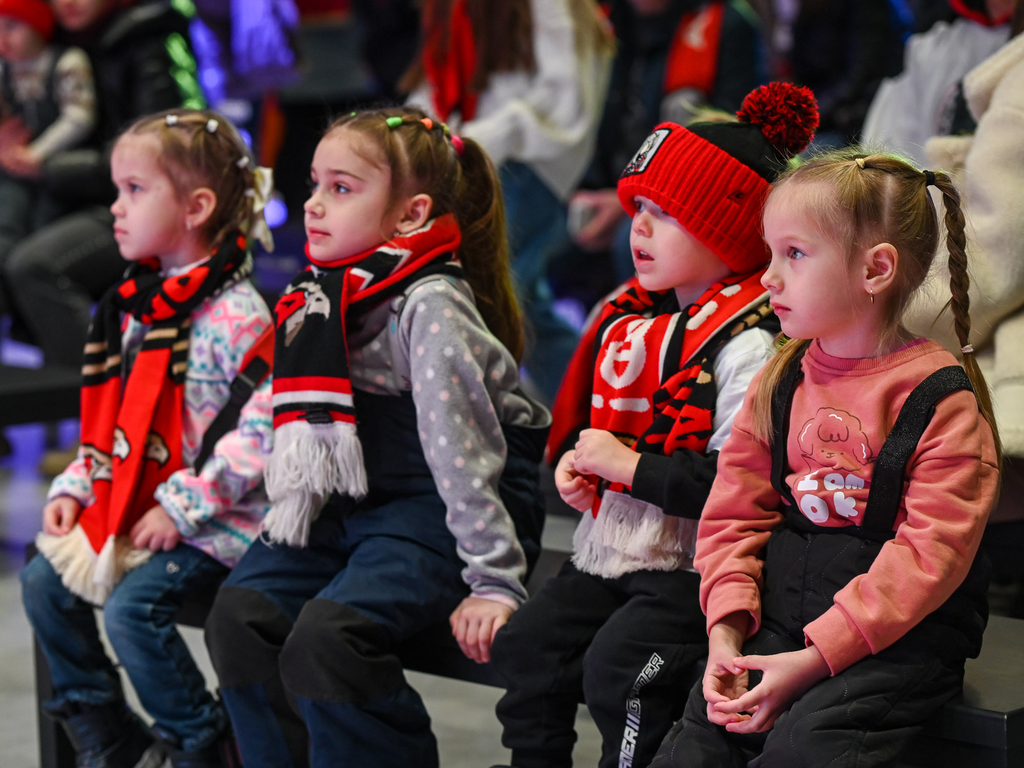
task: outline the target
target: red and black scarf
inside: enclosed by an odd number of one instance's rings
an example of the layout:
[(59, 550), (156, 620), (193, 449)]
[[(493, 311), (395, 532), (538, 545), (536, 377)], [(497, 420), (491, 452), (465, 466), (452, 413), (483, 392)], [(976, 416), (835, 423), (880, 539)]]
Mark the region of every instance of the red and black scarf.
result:
[(698, 11), (685, 14), (678, 25), (670, 46), (666, 67), (663, 89), (666, 94), (685, 89), (694, 89), (705, 95), (710, 95), (714, 89), (723, 21), (726, 3), (716, 0)]
[(275, 443), (266, 473), (267, 488), (273, 505), (264, 525), (271, 539), (304, 547), (310, 525), (329, 493), (338, 491), (358, 498), (367, 492), (367, 481), (356, 429), (356, 415), (352, 397), (346, 328), (347, 320), (402, 292), (414, 282), (432, 273), (461, 277), (462, 273), (456, 254), (462, 238), (454, 216), (447, 214), (430, 221), (418, 231), (394, 238), (374, 249), (333, 262), (313, 262), (293, 279), (277, 303), (273, 393)]
[[(766, 290), (759, 284), (763, 270), (741, 276), (731, 276), (711, 286), (696, 302), (679, 312), (672, 292), (649, 293), (634, 278), (626, 283), (624, 289), (610, 300), (583, 338), (571, 362), (553, 408), (553, 423), (548, 444), (548, 461), (556, 461), (572, 436), (585, 427), (607, 430), (638, 452), (653, 452), (669, 455), (681, 447), (702, 453), (713, 433), (713, 419), (717, 395), (713, 367), (714, 353), (738, 333), (761, 324), (772, 315)], [(611, 485), (613, 490), (623, 490), (621, 485)]]
[[(84, 509), (77, 522), (92, 551), (73, 555), (78, 563), (65, 562), (61, 556), (50, 557), (80, 574), (74, 579), (58, 566), (69, 588), (96, 602), (102, 602), (127, 566), (126, 554), (131, 548), (126, 538), (133, 525), (154, 503), (153, 495), (158, 485), (183, 466), (182, 441), (183, 388), (188, 359), (192, 313), (202, 301), (251, 272), (244, 236), (223, 243), (206, 261), (183, 274), (170, 277), (162, 276), (158, 259), (150, 259), (131, 265), (124, 281), (108, 290), (96, 308), (85, 346), (81, 400), (81, 443), (92, 484), (94, 502)], [(123, 315), (130, 315), (150, 327), (130, 367), (122, 359)], [(122, 371), (129, 369), (126, 380), (122, 380)], [(72, 556), (67, 545), (64, 554)]]
[(465, 0), (453, 0), (450, 20), (439, 21), (430, 1), (424, 11), (424, 19), (435, 19), (435, 27), (429, 31), (423, 47), (422, 58), (424, 73), (433, 93), (433, 104), (437, 117), (447, 122), (453, 112), (459, 112), (463, 122), (468, 122), (475, 118), (478, 96), (471, 86), (479, 62), (472, 22), (467, 11)]

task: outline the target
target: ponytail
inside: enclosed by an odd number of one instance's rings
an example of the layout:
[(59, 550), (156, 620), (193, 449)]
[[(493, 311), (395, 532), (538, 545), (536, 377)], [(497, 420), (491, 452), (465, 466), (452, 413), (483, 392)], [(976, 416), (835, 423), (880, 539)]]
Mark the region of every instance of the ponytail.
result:
[[(860, 250), (884, 241), (892, 244), (900, 255), (895, 278), (885, 295), (885, 336), (889, 339), (907, 338), (900, 320), (911, 297), (926, 278), (939, 244), (940, 222), (927, 187), (933, 185), (943, 194), (951, 298), (949, 304), (963, 355), (963, 366), (974, 389), (980, 412), (992, 429), (998, 459), (1002, 454), (991, 397), (970, 342), (969, 285), (964, 213), (961, 208), (959, 193), (946, 173), (920, 170), (894, 155), (868, 154), (854, 147), (823, 154), (790, 171), (775, 182), (768, 205), (781, 190), (795, 184), (822, 183), (832, 190), (831, 194), (814, 194), (806, 198), (816, 209), (816, 217), (825, 235), (851, 258)], [(772, 432), (772, 396), (792, 357), (808, 343), (804, 340), (788, 340), (764, 369), (753, 404), (753, 431), (758, 438), (770, 443)]]
[(481, 146), (471, 139), (462, 138), (463, 148), (459, 161), (462, 167), (462, 182), (457, 193), (454, 212), (462, 231), (462, 243), (459, 253), (466, 278), (473, 290), (477, 306), (489, 329), (520, 363), (524, 350), (524, 335), (521, 309), (516, 299), (512, 279), (503, 199), (499, 180), (492, 162)]
[(961, 206), (959, 193), (946, 173), (936, 172), (934, 176), (934, 185), (942, 193), (945, 211), (946, 241), (951, 298), (949, 304), (953, 316), (955, 333), (960, 343), (963, 357), (963, 366), (974, 389), (980, 411), (992, 429), (996, 450), (997, 464), (1001, 463), (1002, 448), (994, 415), (994, 411), (988, 386), (978, 364), (973, 347), (970, 342), (971, 323), (969, 313), (970, 304), (969, 289), (970, 284), (966, 250), (965, 219)]

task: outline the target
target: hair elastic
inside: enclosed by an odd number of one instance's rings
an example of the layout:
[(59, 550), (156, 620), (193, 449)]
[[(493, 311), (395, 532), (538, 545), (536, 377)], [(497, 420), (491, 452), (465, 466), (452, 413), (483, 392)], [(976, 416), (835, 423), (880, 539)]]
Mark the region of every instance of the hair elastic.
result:
[(240, 169), (245, 169), (250, 166), (251, 160), (247, 155), (243, 155), (237, 162), (236, 160), (236, 166)]
[(934, 172), (927, 170), (922, 170), (925, 177), (925, 182), (926, 186), (934, 186), (936, 182), (936, 178)]
[(211, 117), (207, 122), (205, 127), (207, 132), (212, 134), (216, 132), (219, 124), (217, 120)]
[(386, 123), (389, 128), (393, 129), (397, 128), (403, 124), (403, 118), (398, 116), (394, 116), (386, 118)]
[(860, 169), (865, 169), (865, 158), (861, 157), (859, 157), (854, 160)]
[(167, 114), (165, 117), (165, 123), (168, 127), (177, 125), (179, 120), (178, 114)]
[(463, 141), (461, 137), (453, 133), (450, 138), (452, 146), (457, 156), (461, 157), (463, 153), (465, 146)]
[(974, 354), (974, 347), (970, 344), (961, 347), (962, 354)]

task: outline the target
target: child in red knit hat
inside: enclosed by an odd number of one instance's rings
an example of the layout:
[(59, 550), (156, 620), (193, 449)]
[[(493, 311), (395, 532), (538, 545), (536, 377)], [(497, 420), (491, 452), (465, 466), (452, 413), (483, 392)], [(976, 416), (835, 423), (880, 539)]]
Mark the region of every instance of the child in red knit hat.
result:
[[(45, 0), (0, 0), (0, 266), (17, 241), (56, 218), (63, 210), (45, 193), (38, 181), (43, 162), (56, 153), (77, 146), (91, 134), (96, 120), (96, 106), (92, 72), (88, 57), (80, 48), (53, 45), (49, 42), (54, 29), (54, 12)], [(0, 313), (5, 304), (0, 297)]]
[(576, 353), (555, 404), (548, 458), (559, 457), (554, 480), (563, 500), (584, 514), (575, 533), (573, 559), (497, 633), (491, 654), (509, 686), (497, 709), (515, 768), (571, 766), (576, 706), (583, 696), (603, 739), (601, 767), (647, 765), (682, 708), (695, 663), (707, 653), (707, 638), (698, 599), (699, 577), (692, 566), (696, 526), (716, 472), (716, 459), (753, 376), (770, 356), (777, 324), (760, 281), (768, 256), (760, 231), (761, 211), (771, 183), (812, 137), (818, 114), (812, 93), (788, 84), (774, 83), (747, 95), (737, 122), (658, 125), (626, 167), (618, 184), (620, 202), (633, 219), (630, 242), (637, 274), (604, 306)]

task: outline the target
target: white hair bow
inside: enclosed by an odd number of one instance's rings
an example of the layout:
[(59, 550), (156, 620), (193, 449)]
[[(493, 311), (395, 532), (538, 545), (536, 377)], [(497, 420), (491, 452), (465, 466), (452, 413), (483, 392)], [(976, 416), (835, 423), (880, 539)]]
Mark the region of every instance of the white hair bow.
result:
[(254, 187), (245, 191), (245, 195), (252, 198), (253, 221), (250, 230), (247, 234), (261, 243), (267, 252), (272, 252), (274, 248), (273, 236), (264, 216), (264, 210), (271, 197), (274, 188), (273, 175), (273, 169), (261, 166), (257, 166), (253, 169)]

